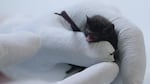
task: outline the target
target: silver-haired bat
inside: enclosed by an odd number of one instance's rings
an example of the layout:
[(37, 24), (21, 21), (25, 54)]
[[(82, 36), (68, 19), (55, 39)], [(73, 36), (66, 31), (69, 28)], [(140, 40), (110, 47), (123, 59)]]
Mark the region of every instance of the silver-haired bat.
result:
[[(89, 43), (92, 43), (102, 41), (107, 41), (111, 43), (115, 50), (115, 52), (109, 54), (114, 54), (115, 62), (118, 58), (118, 51), (117, 46), (118, 40), (117, 33), (116, 33), (114, 24), (113, 24), (108, 20), (102, 16), (98, 15), (93, 15), (95, 16), (89, 17), (87, 15), (87, 18), (84, 29), (83, 30), (83, 31), (80, 30), (74, 22), (68, 15), (65, 11), (63, 11), (59, 14), (60, 13), (54, 13), (61, 16), (70, 24), (73, 31), (76, 32), (82, 32), (84, 33), (86, 38)], [(77, 66), (72, 64), (68, 64), (72, 66), (72, 68), (65, 73), (70, 73), (75, 70), (80, 68), (80, 71), (84, 69), (85, 69), (85, 67)]]

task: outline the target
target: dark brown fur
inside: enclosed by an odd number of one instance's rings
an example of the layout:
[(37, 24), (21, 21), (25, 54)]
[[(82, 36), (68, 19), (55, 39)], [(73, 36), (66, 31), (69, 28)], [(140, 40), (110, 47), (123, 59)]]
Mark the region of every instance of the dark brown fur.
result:
[(96, 15), (92, 17), (91, 18), (87, 17), (87, 21), (85, 25), (86, 25), (83, 32), (85, 33), (85, 36), (89, 38), (90, 40), (91, 38), (90, 42), (96, 42), (103, 41), (107, 41), (111, 43), (113, 45), (114, 49), (117, 49), (117, 44), (118, 40), (117, 37), (118, 39), (114, 26), (115, 28), (114, 24), (113, 24), (105, 18), (99, 15)]

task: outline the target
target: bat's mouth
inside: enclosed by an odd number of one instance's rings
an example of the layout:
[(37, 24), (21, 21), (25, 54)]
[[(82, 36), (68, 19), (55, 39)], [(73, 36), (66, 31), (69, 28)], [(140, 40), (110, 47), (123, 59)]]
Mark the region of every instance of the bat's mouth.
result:
[(99, 39), (95, 36), (93, 35), (87, 35), (86, 38), (87, 41), (90, 42), (95, 42)]

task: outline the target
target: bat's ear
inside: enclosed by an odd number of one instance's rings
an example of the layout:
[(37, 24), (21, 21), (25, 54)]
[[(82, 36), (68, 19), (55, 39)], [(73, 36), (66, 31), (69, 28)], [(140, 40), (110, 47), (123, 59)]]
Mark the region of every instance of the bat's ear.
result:
[(90, 23), (90, 19), (86, 14), (87, 23)]

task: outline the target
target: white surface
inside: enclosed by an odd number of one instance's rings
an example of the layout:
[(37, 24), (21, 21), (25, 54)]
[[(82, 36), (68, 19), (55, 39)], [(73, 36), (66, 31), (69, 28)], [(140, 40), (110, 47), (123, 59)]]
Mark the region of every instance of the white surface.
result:
[[(92, 66), (81, 72), (71, 76), (71, 77), (65, 79), (61, 81), (54, 83), (53, 84), (100, 84), (98, 83), (105, 84), (110, 84), (114, 79), (118, 73), (119, 69), (117, 64), (109, 62), (102, 62), (104, 63), (100, 63), (93, 65), (95, 66)], [(40, 80), (29, 80), (25, 81), (17, 81), (12, 83), (12, 82), (8, 84), (52, 84), (52, 83), (47, 82)]]
[[(8, 66), (8, 65), (16, 63), (16, 62), (20, 62), (20, 58), (22, 61), (22, 59), (24, 60), (31, 57), (32, 56), (39, 50), (40, 46), (40, 38), (38, 36), (28, 32), (15, 32), (17, 33), (4, 34), (0, 34), (0, 54), (1, 52), (0, 57), (0, 68), (2, 68)], [(23, 56), (20, 56), (21, 55)], [(12, 60), (9, 60), (10, 59)]]
[(124, 1), (119, 0), (115, 0), (116, 2), (115, 4), (119, 6), (117, 7), (121, 10), (122, 14), (134, 23), (143, 31), (145, 42), (146, 51), (147, 59), (147, 66), (145, 78), (144, 84), (149, 84), (150, 82), (149, 77), (150, 79), (150, 65), (149, 67), (150, 63), (150, 40), (149, 38), (150, 34), (149, 30), (150, 32), (150, 24), (149, 26), (150, 18), (150, 1), (148, 0), (123, 0)]
[[(25, 13), (30, 15), (31, 13), (34, 16), (38, 16), (42, 14), (43, 13), (48, 13), (48, 11), (50, 11), (57, 7), (59, 8), (63, 7), (69, 3), (70, 5), (75, 3), (79, 1), (78, 0), (74, 1), (64, 0), (59, 1), (57, 0), (25, 0), (0, 0), (0, 11), (1, 15), (7, 15), (19, 13)], [(136, 24), (137, 25), (142, 29), (145, 37), (146, 49), (147, 53), (147, 65), (149, 65), (150, 63), (150, 61), (149, 63), (150, 57), (148, 55), (150, 55), (150, 45), (148, 44), (150, 41), (148, 37), (149, 36), (149, 32), (150, 24), (149, 26), (150, 18), (150, 13), (149, 8), (150, 10), (150, 4), (149, 6), (150, 1), (148, 0), (125, 0), (123, 1), (115, 0), (116, 2), (116, 3), (121, 10), (121, 11), (124, 15), (126, 17)], [(147, 81), (146, 79), (145, 84), (149, 84), (150, 82), (148, 79), (148, 76), (150, 76), (150, 69), (149, 67), (147, 67), (147, 71), (146, 75)], [(59, 3), (56, 2), (58, 1)], [(55, 4), (57, 3), (58, 5)]]

